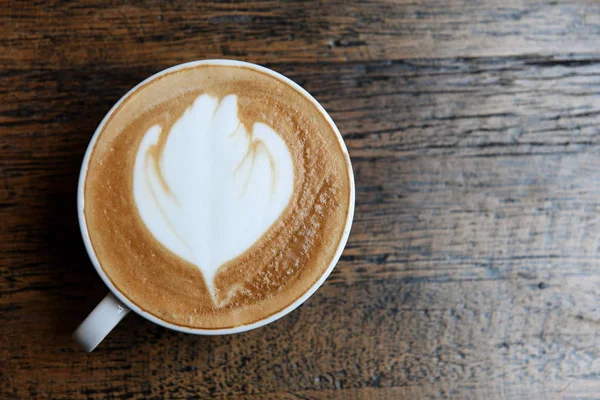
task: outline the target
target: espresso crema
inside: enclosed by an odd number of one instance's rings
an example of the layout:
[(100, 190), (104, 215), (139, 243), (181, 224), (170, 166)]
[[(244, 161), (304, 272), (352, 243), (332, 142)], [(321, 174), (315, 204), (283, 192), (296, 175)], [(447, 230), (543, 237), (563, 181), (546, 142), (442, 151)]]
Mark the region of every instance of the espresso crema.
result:
[(140, 308), (169, 323), (195, 328), (216, 329), (246, 325), (266, 318), (287, 307), (311, 288), (330, 266), (342, 239), (351, 205), (351, 170), (348, 156), (335, 129), (313, 100), (279, 77), (248, 66), (199, 64), (168, 72), (145, 83), (127, 96), (105, 122), (91, 152), (84, 191), (84, 214), (91, 244), (102, 268), (115, 287)]

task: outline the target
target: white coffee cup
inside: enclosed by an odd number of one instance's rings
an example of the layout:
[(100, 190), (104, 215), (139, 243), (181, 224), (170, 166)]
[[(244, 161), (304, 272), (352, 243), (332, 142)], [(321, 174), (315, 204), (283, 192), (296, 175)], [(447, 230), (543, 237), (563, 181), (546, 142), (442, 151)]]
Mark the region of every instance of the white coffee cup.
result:
[[(261, 327), (282, 317), (294, 310), (310, 297), (322, 284), (330, 274), (340, 257), (348, 238), (353, 218), (355, 197), (354, 180), (349, 156), (341, 135), (328, 114), (318, 102), (307, 92), (291, 80), (276, 72), (261, 66), (240, 61), (230, 60), (203, 60), (178, 65), (162, 71), (148, 78), (133, 88), (118, 101), (107, 114), (101, 122), (95, 132), (86, 151), (81, 169), (78, 187), (78, 216), (84, 243), (92, 263), (110, 291), (73, 333), (73, 339), (86, 351), (91, 352), (106, 336), (131, 310), (152, 322), (167, 328), (187, 333), (202, 335), (221, 335), (239, 333)], [(89, 162), (94, 145), (110, 116), (118, 109), (119, 105), (139, 87), (163, 75), (183, 68), (192, 67), (201, 64), (207, 64), (231, 66), (242, 66), (255, 69), (261, 72), (269, 74), (286, 82), (313, 102), (316, 107), (330, 123), (336, 134), (343, 152), (347, 158), (350, 171), (350, 199), (349, 208), (342, 237), (339, 243), (333, 259), (328, 267), (321, 276), (304, 294), (291, 304), (280, 311), (261, 320), (245, 325), (221, 329), (201, 329), (179, 326), (162, 320), (138, 307), (119, 291), (112, 283), (103, 270), (91, 244), (88, 230), (84, 214), (84, 190)]]

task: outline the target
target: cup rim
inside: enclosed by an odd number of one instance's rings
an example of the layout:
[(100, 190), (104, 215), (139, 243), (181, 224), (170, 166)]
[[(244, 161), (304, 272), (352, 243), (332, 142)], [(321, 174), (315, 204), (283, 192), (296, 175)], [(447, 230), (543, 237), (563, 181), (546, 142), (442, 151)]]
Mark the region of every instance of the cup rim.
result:
[[(89, 257), (97, 272), (112, 293), (126, 306), (142, 317), (156, 324), (172, 330), (193, 334), (210, 336), (240, 333), (258, 328), (280, 319), (297, 308), (316, 292), (330, 274), (336, 265), (344, 249), (348, 239), (354, 215), (355, 197), (355, 187), (353, 169), (347, 148), (337, 127), (327, 112), (314, 97), (294, 81), (279, 73), (263, 66), (243, 61), (227, 59), (206, 59), (179, 64), (158, 72), (145, 79), (125, 93), (106, 114), (96, 129), (87, 147), (80, 171), (77, 194), (77, 203), (79, 224), (84, 244)], [(330, 264), (320, 277), (310, 288), (294, 301), (279, 311), (263, 319), (247, 324), (226, 328), (209, 329), (205, 328), (194, 328), (178, 325), (165, 321), (142, 309), (133, 302), (116, 288), (103, 270), (92, 246), (84, 214), (85, 190), (85, 184), (90, 158), (98, 138), (110, 116), (119, 108), (120, 104), (124, 101), (140, 87), (161, 76), (180, 69), (195, 67), (203, 64), (248, 67), (268, 74), (287, 83), (311, 101), (322, 114), (333, 128), (342, 151), (345, 157), (350, 181), (350, 200), (343, 233), (333, 258)]]

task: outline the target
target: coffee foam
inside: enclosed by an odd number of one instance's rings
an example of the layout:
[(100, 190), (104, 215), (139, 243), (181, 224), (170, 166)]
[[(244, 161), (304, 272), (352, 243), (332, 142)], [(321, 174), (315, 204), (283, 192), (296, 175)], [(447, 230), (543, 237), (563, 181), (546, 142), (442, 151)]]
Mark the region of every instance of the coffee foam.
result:
[(237, 95), (229, 95), (220, 100), (203, 93), (168, 130), (158, 125), (151, 127), (143, 137), (136, 156), (133, 181), (135, 202), (143, 222), (157, 240), (168, 249), (185, 260), (196, 265), (202, 271), (206, 284), (215, 300), (213, 280), (218, 268), (226, 262), (249, 250), (281, 215), (291, 198), (294, 181), (292, 158), (286, 144), (272, 128), (261, 122), (255, 123), (249, 133), (237, 117)]
[(213, 65), (199, 65), (168, 73), (140, 87), (125, 99), (107, 121), (92, 151), (86, 180), (84, 212), (92, 245), (106, 275), (121, 292), (142, 309), (170, 323), (197, 328), (214, 329), (248, 324), (267, 317), (285, 308), (310, 288), (329, 266), (342, 236), (350, 200), (349, 165), (332, 126), (308, 98), (278, 78), (251, 68)]

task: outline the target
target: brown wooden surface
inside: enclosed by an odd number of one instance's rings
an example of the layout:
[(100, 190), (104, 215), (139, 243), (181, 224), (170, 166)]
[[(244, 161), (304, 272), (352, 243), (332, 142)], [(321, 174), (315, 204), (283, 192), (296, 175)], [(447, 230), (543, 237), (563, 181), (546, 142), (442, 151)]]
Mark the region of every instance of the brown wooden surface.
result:
[[(144, 5), (107, 1), (21, 2), (2, 0), (0, 11), (0, 398), (207, 398), (287, 399), (504, 398), (600, 398), (600, 3), (593, 1), (479, 1), (439, 0), (290, 2), (150, 2)], [(235, 336), (199, 337), (168, 331), (132, 314), (92, 354), (86, 354), (71, 346), (69, 334), (107, 291), (85, 255), (74, 209), (77, 177), (84, 150), (97, 124), (116, 100), (138, 81), (166, 67), (189, 60), (218, 57), (235, 58), (264, 64), (293, 78), (323, 103), (344, 135), (355, 167), (357, 198), (355, 222), (346, 251), (332, 276), (302, 308), (264, 328)]]

